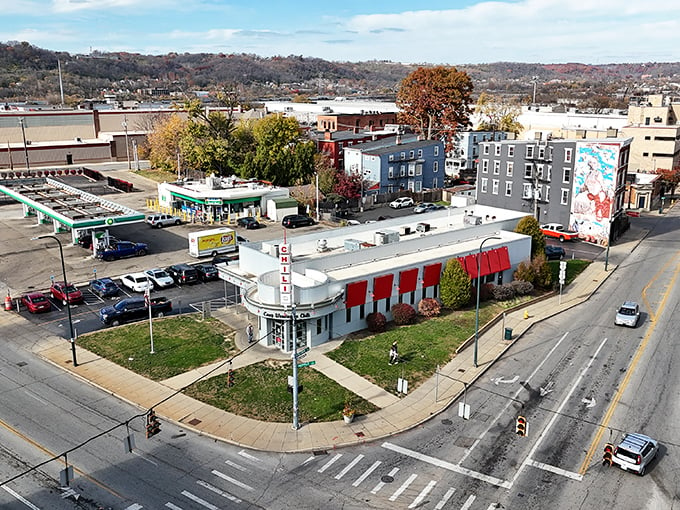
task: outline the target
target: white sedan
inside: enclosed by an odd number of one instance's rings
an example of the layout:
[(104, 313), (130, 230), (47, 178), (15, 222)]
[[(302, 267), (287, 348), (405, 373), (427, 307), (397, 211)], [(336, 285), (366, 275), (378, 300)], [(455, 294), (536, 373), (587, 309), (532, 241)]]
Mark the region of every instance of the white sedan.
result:
[(389, 207), (395, 209), (399, 209), (403, 208), (412, 207), (415, 205), (414, 200), (410, 197), (401, 197), (389, 203)]
[(123, 286), (134, 292), (145, 292), (147, 289), (152, 290), (153, 288), (153, 283), (150, 279), (147, 274), (139, 272), (137, 273), (132, 273), (121, 276), (121, 282)]
[(144, 272), (152, 282), (155, 288), (161, 289), (162, 288), (166, 288), (171, 286), (175, 283), (173, 279), (165, 270), (158, 268), (154, 268)]

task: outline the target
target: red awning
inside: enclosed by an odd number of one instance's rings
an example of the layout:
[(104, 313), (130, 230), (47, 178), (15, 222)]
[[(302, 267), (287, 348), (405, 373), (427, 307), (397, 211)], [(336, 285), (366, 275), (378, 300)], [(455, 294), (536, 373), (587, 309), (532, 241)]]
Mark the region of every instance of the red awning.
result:
[(345, 304), (347, 308), (349, 308), (360, 305), (365, 304), (366, 298), (366, 294), (368, 283), (365, 279), (364, 281), (353, 282), (346, 285), (346, 295)]
[(392, 294), (392, 288), (394, 277), (393, 273), (381, 276), (375, 277), (373, 280), (373, 300), (376, 301), (382, 299), (389, 298)]
[(428, 287), (438, 285), (440, 281), (441, 275), (441, 271), (442, 263), (440, 262), (424, 266), (423, 271), (423, 287)]
[(400, 272), (399, 279), (399, 294), (402, 294), (415, 291), (417, 286), (418, 268), (415, 268), (406, 270)]

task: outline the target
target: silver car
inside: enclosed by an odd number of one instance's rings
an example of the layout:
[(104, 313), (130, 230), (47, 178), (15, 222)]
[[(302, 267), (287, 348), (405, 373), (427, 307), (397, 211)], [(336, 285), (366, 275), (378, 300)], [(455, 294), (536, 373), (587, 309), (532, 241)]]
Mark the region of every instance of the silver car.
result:
[(645, 435), (637, 433), (625, 434), (623, 439), (619, 445), (615, 448), (612, 460), (614, 464), (627, 471), (635, 472), (641, 476), (645, 474), (647, 467), (656, 456), (659, 449), (658, 442)]
[(619, 308), (616, 314), (615, 321), (615, 325), (619, 325), (632, 327), (636, 327), (638, 323), (640, 315), (640, 312), (638, 303), (631, 301), (625, 301)]

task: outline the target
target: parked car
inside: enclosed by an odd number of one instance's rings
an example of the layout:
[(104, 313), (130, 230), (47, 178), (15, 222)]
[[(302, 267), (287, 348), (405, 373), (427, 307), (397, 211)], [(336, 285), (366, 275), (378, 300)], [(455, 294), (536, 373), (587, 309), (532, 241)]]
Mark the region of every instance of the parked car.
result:
[(135, 256), (145, 256), (148, 252), (148, 245), (144, 243), (136, 243), (128, 241), (118, 241), (97, 252), (96, 256), (106, 261), (112, 261), (121, 258)]
[[(143, 297), (132, 297), (134, 298), (122, 299), (113, 305), (102, 308), (99, 312), (99, 316), (102, 323), (107, 325), (117, 326), (125, 322), (148, 318), (149, 314), (149, 309), (146, 304), (146, 299)], [(172, 302), (165, 297), (150, 297), (151, 314), (156, 317), (162, 317), (167, 314), (172, 310)]]
[(562, 260), (566, 255), (565, 249), (559, 246), (545, 245), (545, 255), (547, 260)]
[(423, 213), (446, 209), (445, 206), (432, 203), (421, 203), (414, 208), (414, 213)]
[(84, 298), (82, 292), (79, 290), (72, 284), (65, 285), (64, 282), (54, 282), (50, 288), (51, 295), (54, 299), (64, 303), (74, 304), (83, 302)]
[(578, 239), (578, 233), (576, 232), (567, 230), (563, 225), (556, 223), (550, 223), (539, 226), (543, 234), (548, 237), (552, 237), (557, 239), (561, 242), (568, 241), (573, 241)]
[(47, 312), (51, 310), (51, 303), (47, 297), (43, 293), (39, 292), (34, 292), (21, 296), (20, 301), (21, 305), (25, 307), (31, 313), (36, 313)]
[(243, 227), (247, 229), (257, 229), (262, 226), (254, 217), (250, 216), (237, 219), (237, 227)]
[(199, 264), (194, 264), (193, 266), (196, 270), (198, 274), (198, 278), (203, 282), (210, 281), (218, 279), (218, 269), (212, 264), (204, 263)]
[(638, 323), (640, 315), (639, 306), (637, 302), (629, 301), (625, 301), (619, 308), (616, 314), (615, 321), (615, 325), (620, 325), (632, 327), (636, 327)]
[(198, 281), (198, 271), (193, 267), (185, 263), (181, 263), (170, 266), (166, 268), (166, 272), (173, 278), (174, 282), (178, 285), (184, 284), (191, 283)]
[(389, 203), (389, 207), (396, 209), (411, 207), (415, 205), (414, 200), (410, 197), (401, 197)]
[(179, 217), (167, 214), (155, 214), (147, 216), (146, 221), (151, 227), (160, 228), (167, 226), (175, 225), (179, 225), (183, 222)]
[(217, 264), (219, 264), (223, 263), (227, 265), (232, 261), (232, 258), (227, 255), (221, 255), (219, 254), (212, 258), (211, 264), (214, 266)]
[(614, 450), (612, 458), (612, 462), (617, 465), (622, 469), (636, 473), (643, 477), (648, 466), (657, 455), (659, 449), (658, 442), (651, 438), (645, 435), (637, 433), (625, 434), (623, 439)]
[(166, 288), (171, 286), (175, 283), (173, 279), (165, 270), (158, 268), (154, 268), (143, 272), (149, 277), (155, 288), (161, 289), (162, 288)]
[(105, 297), (115, 296), (118, 295), (120, 290), (117, 284), (110, 278), (102, 278), (90, 281), (90, 290), (95, 294), (102, 298)]
[(282, 226), (288, 228), (294, 228), (314, 225), (315, 223), (311, 217), (304, 215), (294, 214), (296, 215), (289, 215), (285, 216), (282, 220)]
[(137, 273), (132, 273), (121, 276), (121, 284), (125, 287), (134, 292), (145, 292), (147, 289), (152, 290), (153, 288), (153, 282), (149, 279), (145, 273), (139, 272), (135, 272)]

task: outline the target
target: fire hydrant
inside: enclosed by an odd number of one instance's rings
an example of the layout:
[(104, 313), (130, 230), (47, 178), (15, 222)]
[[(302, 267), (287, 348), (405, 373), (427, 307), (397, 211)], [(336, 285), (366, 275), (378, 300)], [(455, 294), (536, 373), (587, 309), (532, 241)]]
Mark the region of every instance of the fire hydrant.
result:
[(528, 309), (525, 309), (524, 314), (524, 319), (528, 319), (529, 318), (529, 314)]
[(12, 309), (12, 301), (9, 290), (5, 299), (5, 310), (7, 311), (11, 311)]

